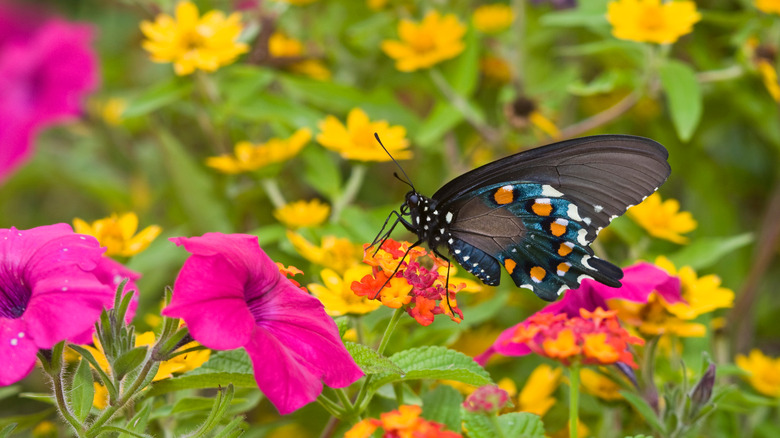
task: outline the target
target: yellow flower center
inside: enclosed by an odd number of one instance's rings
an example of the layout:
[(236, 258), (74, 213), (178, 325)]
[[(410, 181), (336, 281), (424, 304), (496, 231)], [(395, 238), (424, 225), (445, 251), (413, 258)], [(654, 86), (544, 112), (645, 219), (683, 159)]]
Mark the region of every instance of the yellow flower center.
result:
[(423, 53), (431, 51), (436, 49), (436, 43), (434, 37), (428, 32), (418, 29), (414, 38), (408, 41), (409, 45), (418, 53)]
[(666, 24), (665, 16), (664, 16), (662, 8), (657, 6), (652, 6), (644, 9), (643, 13), (640, 18), (640, 27), (647, 31), (656, 31), (665, 28)]

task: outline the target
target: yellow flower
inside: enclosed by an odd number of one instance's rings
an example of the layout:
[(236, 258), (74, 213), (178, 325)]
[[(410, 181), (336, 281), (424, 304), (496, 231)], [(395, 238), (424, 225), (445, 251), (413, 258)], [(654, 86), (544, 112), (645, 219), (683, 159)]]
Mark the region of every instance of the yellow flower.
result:
[(54, 437), (58, 436), (58, 431), (57, 427), (53, 422), (46, 420), (40, 422), (33, 428), (32, 433), (33, 438), (43, 438)]
[(94, 390), (93, 405), (96, 409), (101, 410), (105, 409), (108, 404), (109, 400), (109, 396), (108, 391), (106, 387), (97, 382), (93, 382)]
[(197, 69), (212, 72), (225, 65), (233, 63), (239, 55), (248, 51), (249, 45), (237, 41), (242, 30), (240, 13), (234, 13), (226, 17), (223, 12), (214, 10), (200, 17), (197, 6), (189, 1), (181, 1), (176, 7), (175, 18), (163, 13), (157, 16), (155, 22), (143, 21), (140, 27), (147, 39), (142, 44), (143, 48), (149, 52), (153, 61), (163, 63), (173, 62), (176, 75), (189, 75)]
[(347, 117), (346, 126), (334, 116), (328, 116), (317, 124), (321, 132), (315, 137), (319, 143), (326, 148), (338, 152), (345, 159), (360, 161), (391, 161), (389, 157), (376, 141), (373, 133), (377, 133), (385, 147), (393, 156), (396, 160), (412, 158), (411, 151), (407, 150), (409, 142), (406, 138), (406, 129), (402, 126), (391, 126), (387, 121), (381, 120), (372, 122), (361, 109), (356, 108), (351, 110)]
[(316, 246), (297, 233), (288, 230), (287, 236), (297, 252), (310, 262), (333, 270), (342, 275), (349, 268), (359, 263), (362, 258), (362, 246), (352, 243), (349, 239), (332, 236), (326, 236), (322, 238), (321, 246)]
[(118, 98), (111, 98), (102, 103), (100, 110), (100, 114), (103, 120), (109, 125), (118, 126), (121, 122), (123, 113), (127, 107), (127, 103), (124, 99)]
[(607, 18), (612, 26), (612, 33), (617, 38), (626, 40), (664, 44), (674, 43), (682, 36), (692, 32), (694, 24), (701, 19), (701, 15), (697, 12), (695, 3), (691, 1), (671, 1), (663, 3), (659, 0), (617, 0), (609, 3), (608, 7)]
[(512, 78), (511, 70), (509, 65), (503, 58), (487, 55), (480, 59), (480, 70), (486, 78), (499, 83), (509, 83)]
[(321, 274), (324, 285), (314, 283), (307, 286), (310, 292), (323, 303), (326, 313), (332, 316), (339, 316), (347, 314), (365, 314), (377, 309), (383, 305), (379, 301), (356, 295), (350, 287), (353, 281), (358, 281), (366, 275), (370, 275), (372, 269), (369, 265), (358, 264), (347, 269), (342, 278), (338, 273), (330, 269), (322, 269)]
[(289, 228), (310, 227), (316, 226), (322, 224), (327, 218), (330, 212), (330, 207), (316, 199), (309, 201), (302, 200), (290, 203), (274, 211), (274, 217)]
[(214, 168), (224, 173), (233, 174), (258, 170), (269, 165), (286, 161), (297, 155), (308, 143), (312, 136), (311, 131), (307, 128), (301, 128), (290, 137), (286, 139), (273, 138), (264, 143), (256, 145), (246, 141), (238, 142), (234, 148), (234, 155), (225, 155), (214, 157), (209, 157), (206, 162), (207, 166)]
[(474, 12), (472, 18), (475, 28), (482, 32), (492, 34), (500, 32), (508, 28), (512, 23), (514, 19), (514, 12), (510, 6), (503, 4), (490, 4), (478, 7)]
[[(300, 58), (304, 56), (304, 45), (298, 40), (292, 37), (288, 37), (282, 33), (277, 31), (269, 37), (269, 53), (274, 58)], [(314, 59), (307, 59), (289, 64), (289, 70), (298, 73), (320, 80), (327, 80), (331, 78), (331, 73), (321, 61)]]
[[(777, 71), (772, 63), (765, 59), (760, 59), (757, 64), (757, 67), (765, 86), (774, 100), (780, 103), (780, 83), (778, 83), (778, 75)], [(778, 2), (779, 6), (780, 2)]]
[(154, 225), (148, 226), (137, 234), (138, 218), (135, 213), (131, 212), (120, 215), (113, 214), (109, 217), (94, 221), (91, 225), (77, 217), (73, 221), (75, 233), (94, 236), (101, 244), (107, 248), (105, 255), (110, 256), (118, 255), (128, 257), (142, 252), (161, 233), (161, 227)]
[(558, 387), (562, 373), (562, 368), (557, 368), (553, 369), (550, 365), (542, 364), (533, 371), (527, 380), (518, 398), (518, 410), (520, 411), (533, 413), (540, 416), (544, 416), (547, 411), (555, 404), (556, 400), (552, 395)]
[(319, 0), (274, 0), (274, 1), (282, 3), (287, 3), (292, 5), (301, 6), (310, 4), (315, 2)]
[(398, 33), (401, 41), (393, 40), (386, 40), (382, 42), (381, 49), (390, 57), (396, 60), (396, 68), (401, 71), (408, 72), (430, 67), (438, 63), (455, 57), (465, 49), (465, 45), (462, 40), (467, 30), (466, 26), (459, 22), (456, 16), (452, 14), (442, 15), (436, 11), (430, 11), (420, 23), (404, 19), (398, 24)]
[(747, 379), (751, 386), (757, 391), (767, 396), (776, 398), (780, 397), (780, 358), (773, 358), (765, 356), (759, 349), (753, 349), (749, 356), (739, 355), (735, 358), (737, 366), (749, 374)]
[(316, 59), (307, 59), (293, 64), (289, 66), (290, 71), (304, 75), (316, 80), (325, 81), (329, 80), (331, 77), (331, 73), (324, 63)]
[(755, 4), (756, 8), (757, 8), (763, 12), (768, 13), (780, 14), (780, 1), (776, 0), (755, 0)]
[(653, 236), (680, 244), (688, 243), (688, 238), (680, 234), (692, 231), (697, 227), (697, 223), (693, 218), (690, 212), (680, 212), (680, 205), (678, 201), (674, 199), (669, 199), (662, 202), (661, 196), (657, 193), (653, 193), (641, 203), (631, 208), (627, 211), (627, 215), (635, 222), (645, 229)]
[(580, 372), (580, 382), (587, 392), (602, 399), (610, 401), (619, 400), (623, 398), (619, 391), (622, 387), (611, 379), (600, 373), (588, 368), (582, 368)]
[(389, 0), (366, 0), (366, 5), (367, 3), (368, 8), (374, 11), (379, 11), (381, 10), (388, 4)]
[(721, 280), (717, 275), (711, 274), (699, 278), (695, 272), (690, 266), (684, 266), (678, 270), (666, 257), (661, 256), (655, 260), (655, 264), (662, 269), (666, 270), (669, 274), (680, 278), (682, 291), (681, 295), (684, 301), (666, 305), (667, 310), (676, 317), (686, 320), (692, 320), (703, 314), (708, 313), (720, 308), (732, 308), (734, 299), (734, 291), (721, 287)]
[[(199, 350), (178, 355), (166, 361), (161, 362), (153, 381), (157, 381), (172, 377), (174, 373), (183, 373), (198, 368), (210, 358), (210, 350), (206, 349)], [(154, 332), (149, 331), (136, 336), (136, 347), (145, 345), (150, 346), (154, 344), (155, 340)], [(181, 351), (196, 347), (200, 345), (196, 342), (191, 342), (182, 346), (177, 350)]]

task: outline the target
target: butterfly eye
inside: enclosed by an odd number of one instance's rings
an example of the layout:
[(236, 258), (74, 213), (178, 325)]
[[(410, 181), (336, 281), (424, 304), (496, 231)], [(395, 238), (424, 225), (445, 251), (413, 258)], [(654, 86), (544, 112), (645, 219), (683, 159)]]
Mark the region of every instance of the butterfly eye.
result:
[(407, 196), (407, 204), (412, 205), (410, 206), (415, 206), (419, 205), (419, 200), (420, 202), (419, 196), (414, 192), (410, 192)]

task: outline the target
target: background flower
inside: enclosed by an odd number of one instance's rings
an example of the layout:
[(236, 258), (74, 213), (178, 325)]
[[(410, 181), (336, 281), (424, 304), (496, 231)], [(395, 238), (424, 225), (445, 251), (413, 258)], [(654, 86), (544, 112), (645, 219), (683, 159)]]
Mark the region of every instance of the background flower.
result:
[(379, 136), (388, 152), (397, 160), (411, 158), (411, 151), (408, 150), (409, 142), (406, 138), (406, 129), (402, 126), (391, 126), (387, 121), (381, 120), (372, 122), (364, 111), (358, 108), (354, 108), (348, 113), (346, 125), (342, 124), (335, 116), (328, 116), (317, 125), (321, 132), (316, 138), (318, 142), (326, 148), (340, 153), (343, 158), (358, 161), (391, 161), (390, 157), (380, 146), (374, 137), (375, 133)]
[(472, 17), (474, 25), (479, 31), (486, 33), (497, 33), (506, 29), (511, 25), (514, 19), (514, 12), (510, 6), (502, 4), (488, 4), (476, 8)]
[(330, 212), (330, 207), (317, 199), (313, 199), (309, 201), (302, 200), (289, 203), (275, 210), (273, 215), (281, 222), (289, 228), (310, 227), (320, 225), (327, 219)]
[(102, 246), (106, 247), (106, 255), (129, 257), (137, 254), (147, 248), (162, 231), (161, 227), (157, 225), (148, 226), (136, 234), (138, 226), (138, 216), (132, 211), (121, 215), (113, 214), (107, 218), (96, 220), (90, 224), (79, 218), (73, 220), (74, 229), (77, 233), (90, 235), (96, 237)]
[(701, 19), (701, 15), (697, 12), (695, 2), (686, 0), (663, 2), (659, 0), (617, 0), (609, 3), (608, 7), (607, 18), (613, 27), (612, 32), (616, 38), (641, 42), (649, 42), (663, 44), (674, 43), (682, 36), (692, 32), (694, 24)]
[(780, 398), (780, 364), (780, 358), (772, 358), (767, 356), (758, 349), (753, 349), (748, 356), (742, 355), (737, 355), (736, 360), (736, 365), (741, 369), (747, 373), (746, 379), (755, 390), (767, 396), (775, 398)]
[(455, 57), (465, 49), (462, 39), (467, 29), (453, 14), (442, 15), (437, 11), (430, 11), (420, 23), (404, 19), (398, 24), (398, 33), (401, 41), (391, 40), (383, 41), (381, 48), (387, 55), (396, 60), (396, 68), (401, 71), (408, 72), (430, 67), (443, 61)]
[(307, 145), (311, 138), (311, 131), (307, 128), (301, 128), (290, 137), (286, 139), (273, 138), (264, 143), (255, 145), (247, 141), (236, 143), (233, 155), (223, 155), (215, 157), (209, 157), (206, 161), (207, 165), (224, 173), (233, 174), (254, 171), (270, 165), (286, 161), (294, 157)]
[(294, 411), (317, 398), (322, 390), (322, 382), (333, 388), (346, 387), (361, 377), (362, 373), (344, 348), (334, 322), (324, 311), (322, 304), (315, 298), (305, 293), (280, 274), (278, 267), (260, 248), (256, 236), (209, 233), (201, 237), (170, 239), (178, 245), (182, 245), (192, 254), (184, 264), (175, 282), (172, 302), (162, 311), (163, 315), (182, 318), (187, 325), (193, 338), (205, 346), (216, 350), (225, 350), (243, 347), (252, 361), (256, 380), (261, 390), (283, 415)]
[(690, 212), (685, 211), (680, 212), (680, 205), (678, 201), (674, 199), (669, 199), (662, 202), (661, 196), (656, 192), (649, 196), (641, 203), (629, 209), (625, 214), (646, 230), (653, 236), (680, 244), (688, 243), (688, 238), (681, 235), (692, 231), (697, 228), (697, 223), (693, 218)]

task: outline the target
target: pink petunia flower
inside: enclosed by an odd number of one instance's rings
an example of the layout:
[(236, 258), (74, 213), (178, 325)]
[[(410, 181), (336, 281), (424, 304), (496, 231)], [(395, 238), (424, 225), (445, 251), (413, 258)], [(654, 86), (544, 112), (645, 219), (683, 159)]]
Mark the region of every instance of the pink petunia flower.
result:
[(201, 237), (169, 239), (191, 253), (175, 281), (172, 302), (162, 312), (164, 316), (183, 318), (193, 338), (208, 348), (226, 350), (244, 347), (252, 361), (257, 385), (282, 414), (288, 414), (316, 399), (322, 391), (322, 382), (333, 388), (346, 387), (360, 378), (363, 374), (344, 347), (334, 321), (326, 314), (320, 301), (302, 291), (280, 273), (278, 267), (261, 249), (256, 236), (237, 234), (208, 233)]
[(34, 367), (37, 350), (49, 349), (62, 340), (78, 343), (91, 343), (93, 327), (104, 307), (113, 305), (114, 289), (100, 281), (94, 272), (101, 260), (104, 250), (93, 237), (75, 234), (68, 224), (57, 224), (25, 230), (0, 229), (0, 359), (0, 386), (8, 385), (25, 377)]
[[(567, 291), (563, 299), (547, 306), (532, 316), (543, 313), (564, 314), (571, 318), (580, 316), (580, 308), (592, 312), (598, 308), (609, 309), (607, 300), (616, 299), (640, 303), (645, 303), (653, 292), (659, 293), (668, 303), (682, 302), (679, 278), (671, 276), (663, 270), (650, 263), (642, 262), (625, 269), (621, 287), (613, 288), (589, 279), (582, 281), (579, 288)], [(491, 347), (483, 353), (474, 359), (483, 366), (492, 355), (497, 353), (507, 356), (520, 356), (530, 354), (532, 350), (524, 343), (511, 342), (519, 326), (527, 326), (530, 318), (502, 332)]]
[(125, 318), (126, 322), (130, 323), (135, 314), (138, 304), (138, 289), (136, 282), (141, 276), (141, 274), (129, 269), (122, 264), (104, 255), (100, 260), (93, 272), (97, 279), (104, 284), (110, 287), (115, 292), (120, 284), (127, 278), (128, 281), (124, 288), (123, 293), (126, 294), (132, 292), (134, 296), (128, 308)]
[(0, 181), (28, 158), (31, 151), (31, 144), (37, 132), (44, 127), (68, 117), (79, 115), (85, 95), (95, 89), (98, 81), (96, 56), (90, 46), (92, 32), (90, 27), (72, 23), (56, 18), (40, 18), (40, 11), (29, 10), (3, 2), (0, 6), (0, 121)]

